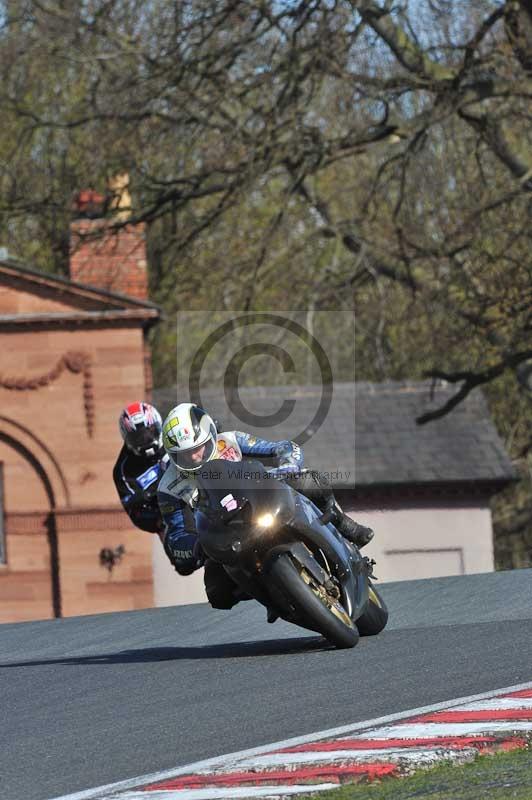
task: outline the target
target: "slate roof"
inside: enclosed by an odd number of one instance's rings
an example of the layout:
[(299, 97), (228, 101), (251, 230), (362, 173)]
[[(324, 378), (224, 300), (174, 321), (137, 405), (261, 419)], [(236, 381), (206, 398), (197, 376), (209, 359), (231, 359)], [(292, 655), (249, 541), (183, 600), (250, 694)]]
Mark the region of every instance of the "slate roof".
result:
[[(376, 487), (484, 482), (498, 488), (517, 477), (489, 414), (483, 394), (477, 390), (447, 416), (420, 426), (414, 421), (421, 413), (440, 406), (457, 390), (451, 386), (438, 386), (431, 401), (431, 382), (390, 382), (377, 384), (363, 382), (334, 385), (331, 405), (325, 420), (304, 445), (305, 464), (329, 473), (336, 486)], [(320, 386), (240, 388), (240, 397), (245, 407), (258, 415), (272, 414), (288, 399), (296, 402), (286, 421), (263, 428), (246, 424), (232, 413), (223, 396), (223, 390), (215, 392), (202, 391), (201, 401), (210, 413), (221, 421), (224, 430), (245, 430), (268, 439), (294, 438), (310, 422), (319, 406), (321, 391)], [(187, 395), (172, 388), (154, 390), (154, 402), (163, 414)]]

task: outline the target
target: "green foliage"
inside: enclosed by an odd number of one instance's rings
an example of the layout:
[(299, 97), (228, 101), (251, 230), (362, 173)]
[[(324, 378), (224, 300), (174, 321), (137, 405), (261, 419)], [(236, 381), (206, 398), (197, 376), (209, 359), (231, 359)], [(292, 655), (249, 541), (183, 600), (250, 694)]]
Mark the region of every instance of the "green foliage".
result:
[[(461, 765), (445, 764), (433, 768), (417, 770), (413, 775), (401, 779), (389, 778), (380, 783), (365, 785), (352, 785), (328, 792), (321, 792), (318, 796), (324, 800), (414, 800), (477, 800), (482, 797), (486, 800), (529, 800), (532, 795), (532, 760), (530, 756), (530, 748), (523, 750), (489, 756), (479, 756), (472, 762)], [(310, 800), (308, 796), (301, 799)]]

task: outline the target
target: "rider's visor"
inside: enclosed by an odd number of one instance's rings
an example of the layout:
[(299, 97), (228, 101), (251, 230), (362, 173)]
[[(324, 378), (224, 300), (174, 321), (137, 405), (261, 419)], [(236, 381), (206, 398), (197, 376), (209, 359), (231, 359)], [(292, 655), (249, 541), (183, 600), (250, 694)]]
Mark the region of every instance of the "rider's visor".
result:
[(216, 444), (212, 436), (204, 443), (193, 448), (182, 451), (175, 451), (171, 452), (171, 456), (178, 469), (189, 471), (199, 469), (212, 458)]
[(137, 454), (141, 454), (152, 448), (157, 449), (160, 443), (160, 433), (156, 425), (151, 425), (149, 426), (142, 426), (133, 431), (128, 433), (128, 443), (131, 449)]

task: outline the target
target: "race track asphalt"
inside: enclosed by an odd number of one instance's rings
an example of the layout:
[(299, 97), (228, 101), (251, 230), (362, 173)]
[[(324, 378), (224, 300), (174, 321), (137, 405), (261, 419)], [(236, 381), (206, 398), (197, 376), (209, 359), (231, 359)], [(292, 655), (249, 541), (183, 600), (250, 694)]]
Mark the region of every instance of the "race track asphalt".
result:
[(389, 627), (377, 637), (363, 639), (354, 650), (338, 651), (323, 647), (323, 641), (284, 622), (266, 625), (264, 609), (253, 602), (243, 603), (228, 613), (198, 605), (0, 626), (0, 797), (4, 800), (44, 800), (88, 788), (299, 735), (532, 680), (532, 569), (490, 574), (444, 578), (382, 585), (381, 590), (390, 609)]

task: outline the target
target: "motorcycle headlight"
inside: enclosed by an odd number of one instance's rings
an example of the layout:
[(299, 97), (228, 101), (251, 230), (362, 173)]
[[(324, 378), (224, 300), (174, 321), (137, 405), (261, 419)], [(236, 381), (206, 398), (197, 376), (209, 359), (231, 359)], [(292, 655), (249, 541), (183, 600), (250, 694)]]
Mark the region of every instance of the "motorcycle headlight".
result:
[(275, 518), (273, 514), (269, 513), (265, 513), (258, 517), (256, 521), (257, 525), (262, 528), (270, 528), (274, 524)]

